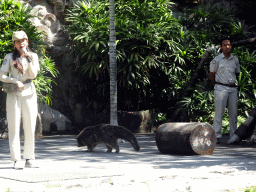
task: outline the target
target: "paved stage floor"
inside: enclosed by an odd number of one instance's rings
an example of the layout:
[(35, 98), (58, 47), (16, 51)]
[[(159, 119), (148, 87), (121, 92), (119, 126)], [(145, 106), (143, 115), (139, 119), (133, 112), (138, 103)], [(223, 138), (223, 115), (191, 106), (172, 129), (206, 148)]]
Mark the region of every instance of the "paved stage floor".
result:
[(106, 153), (107, 149), (104, 145), (100, 145), (94, 149), (94, 152), (87, 152), (87, 148), (78, 148), (75, 135), (49, 136), (36, 140), (36, 158), (41, 168), (18, 170), (13, 170), (13, 164), (10, 160), (8, 140), (0, 139), (0, 191), (88, 191), (94, 191), (100, 189), (107, 191), (138, 191), (142, 192), (147, 191), (209, 191), (238, 191), (247, 187), (256, 186), (256, 144), (250, 145), (244, 141), (239, 144), (230, 146), (225, 144), (227, 139), (223, 138), (220, 145), (217, 145), (212, 155), (196, 156), (189, 156), (161, 154), (157, 148), (153, 134), (136, 134), (141, 150), (137, 153), (129, 142), (119, 143), (120, 149), (120, 153)]

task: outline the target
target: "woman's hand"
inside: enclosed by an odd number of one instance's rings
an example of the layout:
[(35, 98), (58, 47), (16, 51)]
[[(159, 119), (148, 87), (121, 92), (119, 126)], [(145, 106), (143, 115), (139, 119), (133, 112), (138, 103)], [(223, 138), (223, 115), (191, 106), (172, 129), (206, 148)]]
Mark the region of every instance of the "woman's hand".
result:
[(21, 81), (17, 81), (16, 84), (18, 87), (19, 92), (20, 91), (24, 90), (24, 85)]

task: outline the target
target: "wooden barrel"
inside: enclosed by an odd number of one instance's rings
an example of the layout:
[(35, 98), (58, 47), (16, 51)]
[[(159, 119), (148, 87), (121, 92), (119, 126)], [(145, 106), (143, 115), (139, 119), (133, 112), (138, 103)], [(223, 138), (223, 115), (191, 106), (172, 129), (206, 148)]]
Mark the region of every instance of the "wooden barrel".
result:
[(215, 132), (213, 128), (210, 124), (206, 123), (166, 123), (159, 126), (158, 130), (156, 132), (155, 137), (156, 143), (158, 148), (161, 153), (177, 154), (184, 155), (199, 155), (212, 154), (215, 148), (216, 144), (216, 136)]

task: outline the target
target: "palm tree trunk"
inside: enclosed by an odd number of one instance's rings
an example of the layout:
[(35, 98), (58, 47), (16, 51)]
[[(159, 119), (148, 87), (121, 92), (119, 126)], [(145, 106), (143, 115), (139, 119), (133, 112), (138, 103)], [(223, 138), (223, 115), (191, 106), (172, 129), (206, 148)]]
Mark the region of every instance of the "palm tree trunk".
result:
[(116, 45), (115, 26), (115, 0), (109, 0), (110, 18), (110, 31), (109, 44), (109, 48), (110, 54), (109, 52), (110, 70), (110, 124), (113, 125), (118, 125), (117, 116), (117, 73), (116, 54)]

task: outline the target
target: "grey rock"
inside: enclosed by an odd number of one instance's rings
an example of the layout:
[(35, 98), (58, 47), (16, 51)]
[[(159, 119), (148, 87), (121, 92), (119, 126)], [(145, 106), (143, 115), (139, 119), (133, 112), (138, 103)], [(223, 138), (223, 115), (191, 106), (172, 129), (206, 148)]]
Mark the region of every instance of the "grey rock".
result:
[(53, 109), (49, 106), (45, 104), (40, 103), (38, 109), (41, 116), (42, 121), (43, 131), (48, 132), (50, 132), (50, 126), (52, 123), (56, 125), (58, 131), (71, 131), (72, 129), (72, 124), (70, 120), (64, 115), (58, 111)]

